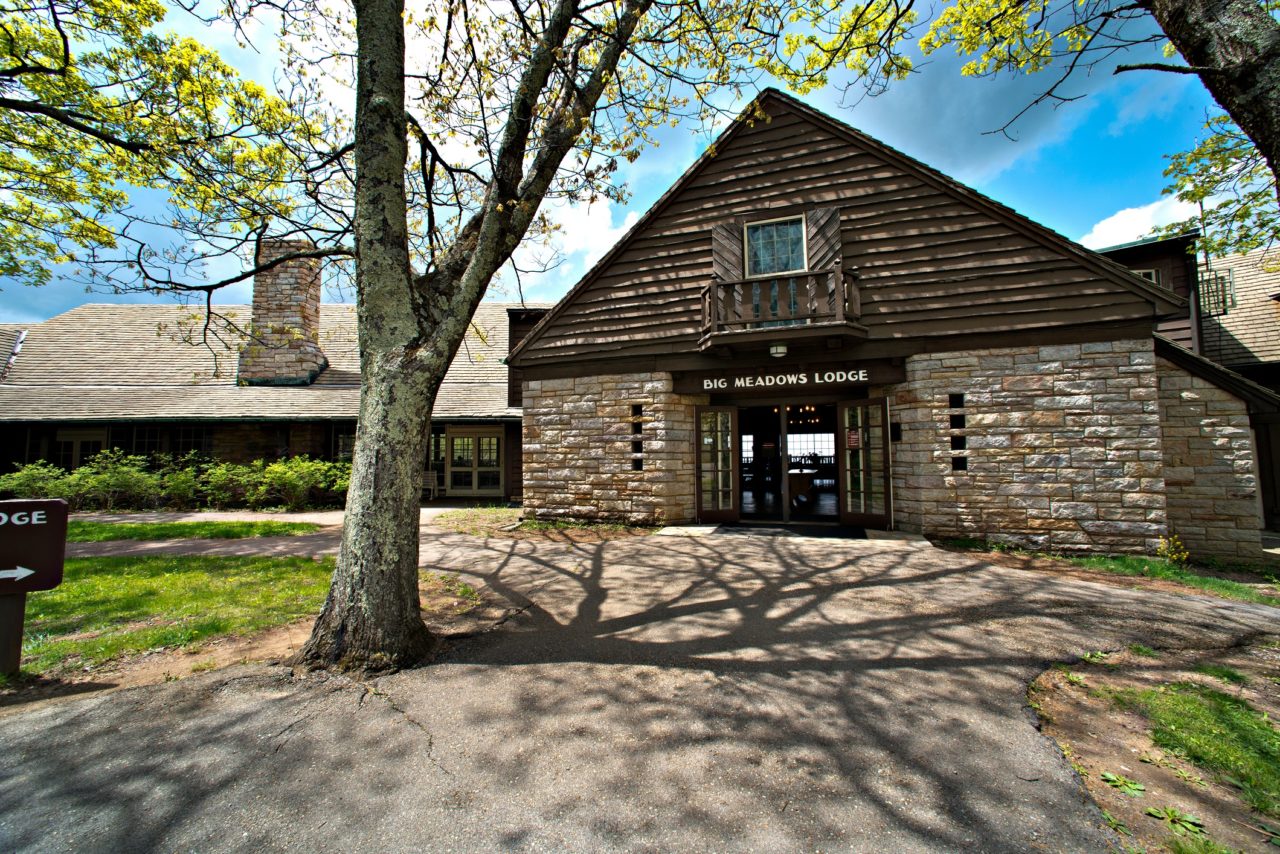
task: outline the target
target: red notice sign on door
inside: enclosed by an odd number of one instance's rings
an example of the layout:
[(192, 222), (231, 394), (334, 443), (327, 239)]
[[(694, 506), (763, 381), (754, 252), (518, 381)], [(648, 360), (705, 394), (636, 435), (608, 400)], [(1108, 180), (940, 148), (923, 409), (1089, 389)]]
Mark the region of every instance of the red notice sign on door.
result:
[(851, 449), (861, 449), (861, 432), (857, 429), (848, 429), (846, 432), (846, 448)]

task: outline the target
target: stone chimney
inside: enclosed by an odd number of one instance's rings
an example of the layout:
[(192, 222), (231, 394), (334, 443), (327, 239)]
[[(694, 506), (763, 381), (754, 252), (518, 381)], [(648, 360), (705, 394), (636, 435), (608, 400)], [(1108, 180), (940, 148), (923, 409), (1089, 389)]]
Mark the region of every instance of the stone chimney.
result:
[[(239, 357), (238, 380), (243, 385), (310, 385), (328, 363), (319, 345), (319, 317), (321, 292), (319, 259), (306, 258), (289, 261), (255, 275), (250, 338)], [(304, 240), (264, 240), (261, 247), (261, 263), (287, 254), (314, 249), (314, 244)]]

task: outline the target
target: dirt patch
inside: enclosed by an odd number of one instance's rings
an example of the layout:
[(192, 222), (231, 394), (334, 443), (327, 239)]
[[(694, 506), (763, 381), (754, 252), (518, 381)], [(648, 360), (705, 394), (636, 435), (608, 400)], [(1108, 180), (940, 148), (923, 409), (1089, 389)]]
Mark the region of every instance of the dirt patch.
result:
[(615, 525), (565, 525), (567, 526), (529, 528), (524, 526), (507, 530), (498, 529), (486, 535), (494, 537), (539, 542), (583, 543), (596, 543), (639, 536), (646, 536), (655, 532), (655, 528)]
[[(161, 683), (236, 664), (253, 662), (273, 663), (286, 661), (299, 651), (308, 638), (314, 619), (309, 618), (244, 637), (225, 637), (189, 648), (160, 650), (109, 662), (97, 667), (23, 680), (8, 688), (0, 689), (0, 717), (60, 700), (119, 689)], [(424, 572), (421, 586), (424, 620), (430, 629), (446, 642), (490, 630), (514, 611), (509, 602), (486, 588), (475, 589), (451, 576)]]
[[(1089, 793), (1121, 833), (1123, 845), (1151, 851), (1162, 851), (1173, 834), (1169, 824), (1146, 813), (1147, 808), (1170, 808), (1202, 819), (1205, 836), (1232, 850), (1277, 852), (1261, 825), (1278, 826), (1280, 820), (1256, 814), (1240, 799), (1238, 790), (1216, 775), (1158, 747), (1152, 740), (1150, 723), (1140, 711), (1124, 708), (1112, 698), (1126, 689), (1141, 691), (1175, 683), (1199, 684), (1239, 697), (1274, 720), (1280, 718), (1280, 651), (1273, 638), (1233, 649), (1202, 651), (1155, 651), (1154, 657), (1121, 650), (1093, 662), (1084, 661), (1051, 669), (1033, 683), (1028, 693), (1029, 701), (1039, 715), (1044, 733), (1057, 742)], [(1248, 677), (1247, 684), (1231, 684), (1200, 670), (1225, 667)], [(1104, 780), (1103, 774), (1119, 776), (1142, 786), (1127, 793)]]
[(539, 542), (584, 543), (588, 544), (653, 534), (657, 528), (608, 523), (595, 523), (567, 521), (546, 522), (522, 519), (522, 510), (518, 508), (488, 508), (482, 507), (449, 511), (436, 517), (432, 523), (436, 527), (471, 536)]

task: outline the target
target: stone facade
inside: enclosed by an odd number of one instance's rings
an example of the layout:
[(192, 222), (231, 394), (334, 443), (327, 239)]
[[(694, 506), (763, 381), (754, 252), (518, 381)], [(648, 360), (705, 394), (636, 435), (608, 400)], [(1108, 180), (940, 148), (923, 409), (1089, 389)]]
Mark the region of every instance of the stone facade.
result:
[(695, 516), (695, 407), (707, 398), (673, 393), (670, 373), (639, 373), (622, 375), (531, 381), (523, 384), (523, 441), (524, 463), (523, 500), (526, 515), (539, 518), (568, 517), (610, 519), (656, 524), (692, 520)]
[[(309, 385), (328, 363), (319, 346), (319, 319), (321, 296), (320, 265), (318, 258), (289, 261), (255, 276), (250, 341), (239, 354), (238, 381), (246, 385)], [(260, 257), (264, 263), (286, 254), (314, 249), (308, 241), (264, 241)]]
[[(919, 355), (907, 359), (907, 382), (880, 391), (891, 397), (892, 419), (901, 424), (902, 438), (893, 448), (896, 517), (901, 528), (936, 536), (981, 538), (1054, 551), (1139, 552), (1154, 550), (1167, 529), (1158, 379), (1151, 339), (1065, 345), (992, 349)], [(953, 458), (966, 458), (967, 471), (953, 471)], [(952, 428), (952, 415), (964, 415), (964, 428)], [(964, 394), (963, 407), (950, 407), (954, 394)], [(952, 436), (963, 436), (964, 449), (953, 449)]]
[[(1078, 344), (991, 349), (918, 355), (907, 358), (905, 382), (870, 390), (891, 400), (891, 419), (900, 427), (900, 439), (893, 443), (894, 517), (899, 528), (938, 537), (973, 537), (1055, 552), (1152, 553), (1171, 530), (1198, 556), (1243, 559), (1260, 557), (1256, 460), (1245, 402), (1155, 355), (1151, 338)], [(524, 383), (524, 505), (528, 516), (611, 519), (658, 524), (686, 521), (696, 518), (696, 407), (708, 397), (674, 393), (670, 373), (633, 374), (534, 381)]]
[(1217, 557), (1231, 559), (1262, 559), (1256, 453), (1246, 403), (1203, 379), (1190, 374), (1162, 358), (1158, 362), (1160, 408), (1164, 442), (1164, 458), (1169, 529), (1178, 535), (1194, 557)]

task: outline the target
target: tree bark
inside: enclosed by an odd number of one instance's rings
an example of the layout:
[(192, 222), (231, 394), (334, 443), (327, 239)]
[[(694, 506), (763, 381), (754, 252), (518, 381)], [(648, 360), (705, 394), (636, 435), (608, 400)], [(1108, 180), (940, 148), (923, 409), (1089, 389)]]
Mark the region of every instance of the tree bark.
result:
[(1149, 0), (1147, 7), (1165, 34), (1190, 66), (1196, 70), (1207, 89), (1257, 147), (1277, 181), (1280, 193), (1280, 25), (1259, 0)]
[(388, 670), (417, 664), (430, 654), (435, 640), (421, 619), (418, 586), (418, 522), (422, 472), (432, 399), (451, 357), (423, 345), (419, 330), (410, 265), (404, 174), (407, 150), (404, 94), (403, 0), (355, 0), (359, 52), (356, 91), (356, 184), (357, 312), (362, 381), (359, 422), (340, 553), (326, 603), (295, 663), (363, 670)]
[(403, 0), (356, 0), (358, 55), (356, 127), (356, 190), (357, 306), (362, 376), (360, 417), (342, 545), (328, 599), (296, 664), (380, 671), (419, 663), (435, 645), (418, 612), (418, 506), (432, 402), (491, 279), (524, 237), (563, 160), (578, 140), (637, 26), (654, 0), (626, 0), (614, 32), (602, 38), (598, 59), (585, 82), (569, 83), (557, 99), (563, 103), (533, 156), (528, 150), (538, 98), (557, 97), (546, 90), (573, 23), (579, 0), (556, 0), (515, 90), (482, 208), (463, 227), (435, 269), (415, 279), (410, 268), (404, 174), (408, 142), (404, 94)]

